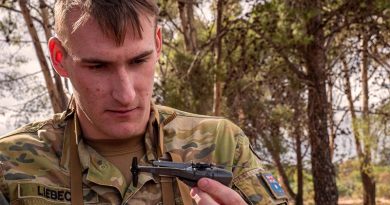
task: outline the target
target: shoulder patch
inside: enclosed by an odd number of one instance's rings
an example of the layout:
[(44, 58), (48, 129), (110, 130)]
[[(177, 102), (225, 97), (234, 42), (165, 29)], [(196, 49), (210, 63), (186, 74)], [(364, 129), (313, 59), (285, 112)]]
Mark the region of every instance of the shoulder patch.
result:
[(287, 196), (283, 189), (278, 182), (271, 173), (262, 173), (257, 176), (264, 182), (264, 183), (266, 187), (270, 192), (275, 199), (286, 199), (287, 197)]

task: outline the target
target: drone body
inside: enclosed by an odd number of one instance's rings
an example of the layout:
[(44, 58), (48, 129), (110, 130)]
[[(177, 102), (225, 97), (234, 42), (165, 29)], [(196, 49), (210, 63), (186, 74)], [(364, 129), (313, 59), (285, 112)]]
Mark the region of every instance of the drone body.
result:
[(218, 181), (226, 186), (230, 185), (233, 176), (231, 172), (222, 168), (216, 166), (212, 164), (200, 163), (179, 163), (167, 161), (153, 161), (151, 166), (139, 166), (137, 162), (137, 158), (133, 158), (132, 166), (131, 170), (133, 177), (133, 182), (136, 187), (138, 180), (138, 172), (147, 172), (158, 175), (165, 175), (177, 177), (179, 179), (189, 186), (192, 187), (196, 186), (198, 180), (204, 177), (212, 179)]

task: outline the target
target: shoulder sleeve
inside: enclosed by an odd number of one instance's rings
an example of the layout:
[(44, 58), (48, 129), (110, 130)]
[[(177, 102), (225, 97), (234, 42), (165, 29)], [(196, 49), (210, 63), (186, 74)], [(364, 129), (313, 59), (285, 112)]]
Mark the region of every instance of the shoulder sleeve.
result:
[[(251, 147), (248, 139), (242, 132), (237, 139), (237, 144), (235, 152), (234, 163), (233, 176), (234, 174), (233, 183), (233, 188), (246, 200), (248, 204), (256, 205), (281, 204), (288, 204), (288, 199), (285, 193), (277, 181), (273, 176), (268, 173), (262, 168), (260, 160)], [(266, 181), (269, 177), (270, 181)]]
[(6, 186), (4, 180), (4, 172), (3, 168), (2, 161), (0, 161), (0, 204), (5, 205), (9, 205), (9, 203), (6, 197), (7, 196), (6, 193)]
[(0, 204), (5, 205), (9, 205), (9, 202), (8, 201), (2, 193), (0, 190)]

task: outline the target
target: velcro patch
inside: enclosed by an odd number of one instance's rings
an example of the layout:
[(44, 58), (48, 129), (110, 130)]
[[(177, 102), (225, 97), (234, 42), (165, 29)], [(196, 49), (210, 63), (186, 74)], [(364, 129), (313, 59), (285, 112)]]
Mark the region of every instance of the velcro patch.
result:
[[(34, 183), (18, 183), (18, 199), (31, 198), (39, 198), (47, 200), (52, 202), (70, 204), (71, 200), (71, 194), (70, 189), (67, 188), (50, 186)], [(84, 204), (97, 203), (99, 202), (97, 193), (88, 188), (83, 188)]]
[(283, 189), (278, 182), (271, 173), (261, 173), (261, 178), (265, 183), (267, 186), (269, 190), (276, 199), (283, 199), (287, 198), (286, 194)]

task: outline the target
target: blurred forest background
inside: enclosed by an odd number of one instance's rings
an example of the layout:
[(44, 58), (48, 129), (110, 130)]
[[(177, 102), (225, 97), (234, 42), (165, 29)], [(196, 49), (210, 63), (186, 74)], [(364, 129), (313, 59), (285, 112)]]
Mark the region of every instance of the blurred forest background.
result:
[[(154, 98), (159, 103), (187, 111), (203, 114), (225, 116), (242, 127), (267, 168), (273, 171), (295, 204), (390, 204), (390, 139), (389, 135), (390, 101), (390, 0), (381, 0), (158, 0), (161, 10), (159, 22), (163, 28), (164, 50), (157, 70)], [(0, 0), (0, 110), (1, 134), (25, 123), (48, 116), (65, 108), (71, 90), (69, 82), (58, 77), (48, 61), (47, 40), (53, 33), (53, 0)]]

